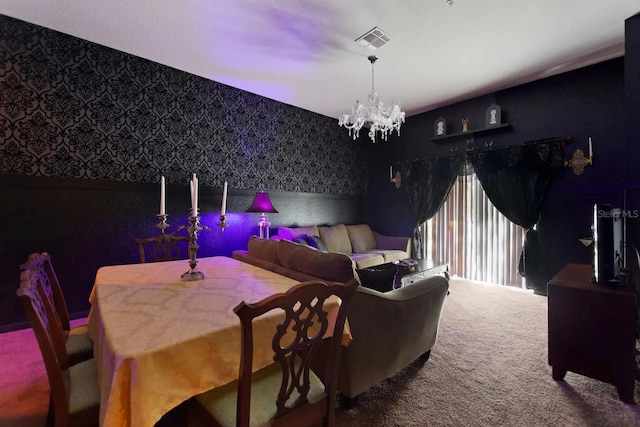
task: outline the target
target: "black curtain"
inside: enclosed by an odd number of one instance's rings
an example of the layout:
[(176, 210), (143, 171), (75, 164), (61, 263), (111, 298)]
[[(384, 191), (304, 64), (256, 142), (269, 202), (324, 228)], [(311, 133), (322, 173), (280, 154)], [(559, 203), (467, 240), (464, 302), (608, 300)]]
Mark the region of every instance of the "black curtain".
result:
[(456, 157), (449, 157), (426, 159), (420, 159), (400, 165), (403, 172), (405, 187), (415, 216), (413, 246), (412, 252), (415, 258), (422, 258), (423, 241), (419, 229), (420, 225), (435, 215), (446, 199), (465, 161), (464, 157), (458, 156)]
[(562, 147), (566, 139), (554, 138), (545, 140), (480, 152), (467, 152), (466, 156), (472, 164), (484, 190), (491, 201), (500, 212), (517, 225), (524, 227), (527, 231), (524, 247), (519, 261), (519, 271), (527, 280), (527, 285), (534, 288), (543, 287), (547, 278), (546, 267), (537, 234), (533, 227), (538, 223), (547, 190), (558, 167), (563, 165)]

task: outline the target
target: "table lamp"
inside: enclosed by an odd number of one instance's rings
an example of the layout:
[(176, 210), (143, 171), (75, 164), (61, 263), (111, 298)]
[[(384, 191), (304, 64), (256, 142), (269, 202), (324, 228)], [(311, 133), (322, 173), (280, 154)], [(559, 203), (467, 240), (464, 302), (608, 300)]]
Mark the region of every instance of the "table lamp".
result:
[(273, 206), (270, 200), (268, 193), (264, 191), (261, 191), (256, 193), (255, 197), (251, 205), (245, 212), (253, 212), (260, 213), (260, 220), (257, 225), (259, 226), (260, 230), (259, 238), (269, 238), (269, 230), (270, 224), (267, 220), (267, 213), (279, 213)]

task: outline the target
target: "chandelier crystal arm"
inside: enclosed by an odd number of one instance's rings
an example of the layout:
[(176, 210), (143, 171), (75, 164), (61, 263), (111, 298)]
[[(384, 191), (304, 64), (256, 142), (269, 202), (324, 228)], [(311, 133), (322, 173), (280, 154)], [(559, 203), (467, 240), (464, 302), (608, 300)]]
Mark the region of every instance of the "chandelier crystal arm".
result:
[(378, 58), (373, 55), (368, 57), (372, 67), (372, 75), (371, 92), (368, 97), (366, 103), (360, 103), (358, 100), (352, 108), (351, 114), (342, 113), (339, 118), (339, 126), (343, 126), (349, 130), (349, 134), (354, 140), (358, 138), (360, 129), (364, 126), (370, 127), (368, 135), (375, 144), (375, 135), (379, 130), (383, 140), (387, 140), (388, 133), (392, 132), (395, 129), (398, 135), (400, 134), (400, 126), (405, 120), (405, 114), (397, 104), (390, 105), (380, 101), (375, 89), (375, 83), (374, 64)]

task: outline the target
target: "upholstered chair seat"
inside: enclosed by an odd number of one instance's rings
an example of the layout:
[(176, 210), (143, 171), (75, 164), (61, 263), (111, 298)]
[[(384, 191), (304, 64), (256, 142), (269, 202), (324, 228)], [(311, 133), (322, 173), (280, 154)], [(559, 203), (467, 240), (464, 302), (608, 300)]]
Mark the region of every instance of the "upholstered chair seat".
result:
[[(259, 426), (268, 425), (275, 415), (274, 397), (278, 394), (282, 380), (282, 372), (279, 366), (274, 363), (253, 374), (252, 379), (252, 388), (250, 405), (251, 411), (250, 426)], [(238, 380), (195, 397), (198, 401), (213, 417), (222, 427), (236, 427), (236, 405), (238, 393)], [(325, 389), (324, 385), (314, 372), (310, 370), (310, 389), (307, 397), (310, 402), (314, 402), (322, 397)], [(294, 392), (289, 400), (293, 401), (298, 398), (299, 394)]]
[[(358, 282), (353, 279), (347, 283), (308, 281), (297, 284), (284, 293), (275, 294), (255, 303), (241, 302), (234, 310), (241, 322), (241, 354), (238, 380), (199, 395), (189, 402), (189, 426), (258, 427), (274, 426), (307, 427), (322, 421), (325, 426), (333, 427), (335, 422), (335, 407), (336, 385), (339, 359), (347, 313)], [(274, 363), (253, 372), (254, 339), (267, 340), (271, 343)], [(326, 356), (326, 368), (316, 374), (311, 368), (311, 363), (321, 343), (326, 343), (330, 346)], [(265, 315), (275, 319), (274, 330), (258, 338), (254, 336), (253, 325), (266, 322)]]
[(50, 388), (50, 405), (48, 415), (47, 425), (55, 427), (82, 427), (97, 426), (99, 421), (100, 407), (100, 392), (97, 375), (97, 367), (94, 359), (85, 360), (70, 366), (68, 355), (66, 354), (62, 328), (57, 318), (50, 300), (46, 296), (42, 286), (38, 270), (26, 270), (22, 271), (20, 287), (17, 291), (17, 297), (21, 301), (28, 319), (31, 325), (39, 345), (45, 366)]

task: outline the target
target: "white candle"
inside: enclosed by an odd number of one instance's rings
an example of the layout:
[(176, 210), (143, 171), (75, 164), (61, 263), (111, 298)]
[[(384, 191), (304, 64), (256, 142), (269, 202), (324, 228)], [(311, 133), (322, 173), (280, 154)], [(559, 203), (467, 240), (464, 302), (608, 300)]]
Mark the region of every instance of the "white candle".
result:
[(589, 148), (588, 146), (589, 152), (589, 158), (592, 158), (592, 140), (590, 136), (589, 138)]
[(163, 215), (165, 214), (165, 178), (163, 175), (161, 178), (161, 186), (160, 205), (160, 214)]
[(194, 183), (193, 179), (191, 180), (190, 181), (190, 192), (191, 206), (192, 214), (193, 216), (194, 202)]
[(394, 167), (390, 166), (390, 178), (392, 181), (393, 177), (393, 168)]
[(226, 214), (226, 210), (227, 192), (228, 184), (226, 180), (224, 183), (222, 199), (221, 213), (219, 214), (224, 215)]
[(198, 211), (198, 180), (194, 172), (194, 202), (193, 215), (197, 217)]

